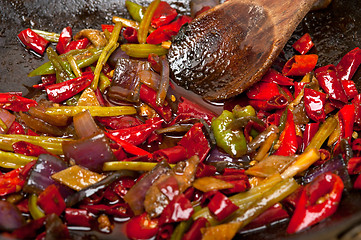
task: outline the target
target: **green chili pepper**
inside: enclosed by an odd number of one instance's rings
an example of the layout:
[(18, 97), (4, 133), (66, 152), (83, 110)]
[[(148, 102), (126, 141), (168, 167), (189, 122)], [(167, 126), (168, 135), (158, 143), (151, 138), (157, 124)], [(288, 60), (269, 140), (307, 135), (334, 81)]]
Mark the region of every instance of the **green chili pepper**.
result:
[(56, 75), (56, 81), (57, 83), (66, 81), (67, 80), (71, 79), (71, 78), (67, 69), (68, 68), (63, 66), (65, 66), (65, 63), (61, 64), (62, 61), (59, 58), (58, 54), (50, 47), (48, 47), (46, 51), (49, 59), (54, 68)]
[[(99, 82), (99, 87), (98, 87), (101, 92), (104, 92), (106, 88), (110, 86), (111, 84), (111, 83), (108, 77), (102, 72), (100, 73)], [(92, 71), (94, 72), (95, 68), (96, 67), (91, 66)]]
[(141, 22), (140, 23), (138, 33), (138, 41), (141, 45), (142, 44), (146, 43), (146, 40), (151, 22), (153, 15), (158, 6), (160, 2), (160, 0), (155, 0), (151, 2), (147, 9)]
[(58, 42), (59, 40), (60, 34), (55, 33), (51, 32), (43, 31), (41, 30), (31, 29), (45, 39), (51, 42)]
[(168, 50), (164, 48), (160, 45), (146, 44), (123, 44), (122, 46), (121, 44), (121, 49), (128, 55), (132, 57), (141, 58), (146, 58), (150, 55), (149, 54), (153, 53), (159, 56), (164, 55), (168, 53)]
[(125, 5), (128, 11), (132, 18), (138, 22), (142, 22), (141, 21), (144, 15), (145, 9), (144, 7), (136, 3), (132, 2), (128, 0), (125, 3)]
[(248, 105), (245, 107), (241, 107), (238, 105), (237, 105), (233, 108), (232, 112), (235, 118), (238, 118), (252, 116), (256, 116), (256, 112), (254, 108), (250, 105)]
[(11, 168), (15, 169), (21, 167), (34, 160), (37, 160), (37, 157), (30, 156), (26, 156), (22, 154), (13, 153), (9, 152), (5, 152), (0, 150), (0, 167), (7, 168)]
[(77, 63), (76, 62), (74, 57), (72, 56), (74, 55), (69, 55), (65, 58), (67, 58), (67, 60), (69, 63), (72, 70), (76, 76), (76, 77), (80, 77), (82, 74), (82, 73)]
[(92, 116), (113, 116), (128, 115), (132, 115), (137, 113), (136, 109), (132, 106), (116, 106), (112, 107), (90, 106), (62, 106), (60, 107), (53, 107), (49, 108), (46, 110), (46, 114), (53, 115), (57, 115), (74, 116), (79, 113), (84, 111), (89, 110)]
[[(153, 169), (156, 165), (158, 163), (152, 162), (144, 162), (126, 161), (115, 161), (111, 162), (105, 162), (103, 166), (103, 171), (113, 171), (124, 170), (143, 171), (149, 171)], [(176, 166), (174, 164), (170, 164), (171, 168), (172, 167)]]
[(45, 217), (45, 215), (44, 213), (37, 204), (37, 198), (38, 198), (36, 194), (32, 194), (29, 198), (29, 199), (28, 205), (29, 211), (34, 220), (39, 219), (43, 217)]
[[(239, 157), (243, 155), (247, 152), (247, 145), (246, 140), (241, 129), (231, 129), (232, 123), (235, 119), (235, 114), (226, 110), (225, 109), (220, 116), (212, 121), (211, 125), (216, 141), (217, 145), (222, 148), (226, 152), (234, 157)], [(252, 114), (251, 108), (243, 108), (247, 110), (241, 111), (243, 110), (235, 110), (237, 116), (247, 116), (247, 114)]]

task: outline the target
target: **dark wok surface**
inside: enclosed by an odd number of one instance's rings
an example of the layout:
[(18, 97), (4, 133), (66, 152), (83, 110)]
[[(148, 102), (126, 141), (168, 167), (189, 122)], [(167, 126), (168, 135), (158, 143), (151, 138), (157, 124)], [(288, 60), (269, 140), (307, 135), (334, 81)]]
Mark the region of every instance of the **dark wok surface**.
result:
[[(39, 77), (28, 78), (27, 74), (46, 60), (28, 53), (17, 40), (16, 35), (22, 30), (28, 27), (50, 31), (59, 32), (66, 26), (72, 26), (74, 31), (89, 27), (100, 29), (100, 24), (111, 24), (112, 15), (128, 16), (124, 9), (124, 1), (112, 0), (0, 0), (0, 92), (11, 91), (21, 91), (26, 95), (31, 95), (32, 90), (27, 87), (39, 82)], [(344, 54), (356, 47), (361, 47), (361, 0), (334, 0), (329, 9), (309, 13), (300, 25), (286, 47), (283, 58), (287, 59), (295, 53), (291, 47), (293, 42), (304, 33), (309, 32), (314, 40), (316, 48), (312, 50), (320, 56), (318, 66), (329, 64), (336, 64)], [(338, 239), (361, 239), (361, 235), (356, 236), (361, 229), (357, 224), (361, 224), (361, 192), (355, 192), (345, 196), (343, 201), (337, 213), (332, 217), (322, 222), (311, 229), (299, 234), (287, 236), (285, 232), (287, 222), (274, 225), (265, 230), (252, 233), (241, 234), (239, 239), (325, 239), (329, 240)], [(184, 1), (180, 0), (169, 1), (181, 12), (189, 11), (188, 0)], [(359, 69), (354, 78), (359, 90), (361, 90), (361, 72)], [(113, 236), (102, 236), (112, 239), (122, 239), (121, 235)], [(143, 4), (150, 1), (134, 1)]]

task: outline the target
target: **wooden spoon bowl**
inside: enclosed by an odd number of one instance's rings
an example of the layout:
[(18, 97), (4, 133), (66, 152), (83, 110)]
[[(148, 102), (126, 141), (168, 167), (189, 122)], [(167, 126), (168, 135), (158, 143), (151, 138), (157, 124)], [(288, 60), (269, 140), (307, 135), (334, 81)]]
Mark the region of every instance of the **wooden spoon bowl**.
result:
[(205, 99), (211, 101), (219, 101), (235, 96), (248, 88), (261, 79), (272, 63), (281, 51), (299, 23), (311, 8), (315, 0), (284, 1), (276, 0), (230, 0), (201, 15), (180, 31), (173, 41), (168, 57), (173, 78), (177, 84), (200, 95)]

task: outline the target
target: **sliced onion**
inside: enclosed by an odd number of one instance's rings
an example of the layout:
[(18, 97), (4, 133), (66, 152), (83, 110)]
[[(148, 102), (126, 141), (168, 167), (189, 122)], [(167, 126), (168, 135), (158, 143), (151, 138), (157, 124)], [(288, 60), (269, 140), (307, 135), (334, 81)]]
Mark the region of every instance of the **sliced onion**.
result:
[(91, 137), (85, 138), (75, 141), (64, 142), (62, 146), (63, 146), (63, 150), (64, 154), (69, 160), (71, 159), (75, 161), (75, 163), (88, 169), (97, 172), (101, 172), (104, 163), (110, 161), (114, 161), (115, 157), (108, 143), (108, 141), (103, 132), (98, 134)]
[[(4, 109), (0, 108), (0, 119), (4, 122), (7, 127), (7, 128), (11, 128), (10, 127), (14, 121), (15, 121), (16, 117), (8, 111)], [(7, 133), (4, 131), (2, 132), (0, 127), (0, 133)]]
[(161, 67), (162, 65), (161, 72), (161, 77), (159, 85), (159, 88), (157, 92), (156, 103), (159, 106), (163, 106), (165, 98), (166, 98), (168, 89), (169, 87), (169, 64), (166, 58), (165, 57), (161, 57)]
[(49, 134), (53, 136), (62, 136), (64, 133), (61, 129), (46, 122), (40, 119), (35, 118), (27, 114), (20, 112), (20, 120), (26, 124), (27, 126), (36, 131), (43, 133)]
[(59, 191), (64, 199), (65, 199), (69, 196), (75, 192), (67, 187), (57, 182), (51, 178), (52, 175), (67, 168), (68, 164), (61, 159), (55, 156), (47, 154), (41, 154), (38, 159), (31, 172), (30, 173), (26, 183), (24, 186), (23, 191), (29, 193), (34, 193), (38, 194), (44, 190), (49, 186), (53, 184), (57, 186)]
[(79, 138), (86, 138), (91, 136), (95, 134), (100, 132), (100, 130), (94, 120), (89, 111), (90, 110), (86, 110), (88, 111), (82, 112), (74, 116), (73, 119), (74, 128)]
[(0, 200), (0, 231), (12, 231), (21, 227), (25, 224), (25, 220), (18, 209), (14, 205), (9, 202)]
[(40, 119), (50, 124), (55, 126), (62, 127), (67, 126), (69, 123), (69, 117), (68, 117), (64, 115), (56, 115), (52, 116), (45, 113), (46, 109), (50, 107), (53, 107), (53, 103), (48, 101), (42, 100), (41, 100), (38, 105), (29, 109), (28, 113), (32, 116), (36, 118)]
[(137, 73), (139, 74), (137, 74), (141, 82), (148, 86), (154, 90), (156, 90), (159, 88), (159, 84), (161, 80), (161, 78), (159, 74), (155, 72), (148, 70), (142, 70)]

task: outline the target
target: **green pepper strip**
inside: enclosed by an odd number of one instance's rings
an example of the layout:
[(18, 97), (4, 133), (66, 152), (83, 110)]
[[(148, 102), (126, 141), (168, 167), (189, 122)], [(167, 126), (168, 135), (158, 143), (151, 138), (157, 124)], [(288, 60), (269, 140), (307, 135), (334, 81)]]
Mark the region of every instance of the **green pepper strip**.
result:
[(0, 149), (6, 151), (13, 151), (12, 144), (19, 141), (25, 141), (42, 147), (48, 151), (54, 154), (59, 155), (63, 154), (62, 146), (62, 142), (67, 141), (73, 141), (72, 139), (68, 139), (52, 137), (36, 136), (21, 135), (13, 134), (15, 135), (9, 134), (0, 134)]
[(121, 49), (128, 55), (132, 57), (139, 58), (147, 58), (149, 54), (153, 53), (159, 56), (160, 56), (164, 55), (168, 53), (168, 50), (164, 48), (160, 45), (148, 44), (123, 44), (122, 46), (121, 44)]
[[(111, 83), (108, 77), (102, 72), (100, 74), (99, 80), (100, 78), (99, 85), (99, 90), (102, 92), (104, 92), (106, 88), (110, 86), (111, 84)], [(94, 72), (95, 68), (96, 67), (91, 66), (92, 71)]]
[(74, 55), (69, 55), (66, 57), (68, 62), (69, 62), (71, 68), (76, 77), (78, 77), (82, 76), (82, 73), (77, 63), (76, 62), (74, 57), (72, 56)]
[(104, 48), (100, 56), (95, 69), (94, 74), (94, 78), (92, 82), (91, 87), (95, 91), (98, 87), (98, 83), (100, 74), (103, 67), (106, 62), (111, 54), (112, 54), (117, 47), (117, 43), (122, 26), (123, 25), (120, 22), (116, 23), (112, 32), (111, 37), (108, 43)]
[[(80, 54), (84, 55), (85, 59), (76, 60), (77, 65), (78, 64), (79, 68), (83, 68), (89, 66), (98, 60), (100, 55), (102, 51), (102, 49), (98, 49), (94, 48), (93, 49), (85, 50), (84, 49), (78, 50), (73, 50), (69, 52), (59, 56), (62, 59), (65, 55), (65, 59), (67, 55), (72, 54), (75, 58), (75, 54), (79, 53)], [(47, 62), (37, 68), (28, 74), (28, 77), (31, 77), (43, 75), (54, 74), (55, 70), (51, 62)]]
[(76, 77), (74, 75), (71, 71), (70, 65), (66, 63), (61, 60), (56, 52), (50, 47), (46, 50), (49, 59), (54, 67), (57, 77), (57, 83), (62, 82)]
[(31, 215), (34, 220), (39, 219), (43, 217), (45, 217), (45, 215), (44, 213), (37, 204), (37, 198), (38, 198), (36, 194), (32, 194), (29, 198), (29, 199), (28, 205), (29, 211)]
[(36, 157), (30, 156), (26, 156), (22, 154), (13, 153), (9, 152), (5, 152), (0, 150), (0, 167), (16, 169), (23, 166), (32, 161), (39, 159)]
[(121, 106), (111, 107), (91, 106), (63, 106), (59, 107), (53, 107), (49, 108), (46, 110), (46, 114), (53, 115), (58, 115), (73, 116), (84, 111), (89, 110), (92, 116), (111, 116), (128, 115), (132, 115), (137, 113), (136, 109), (132, 106)]
[[(105, 162), (103, 166), (103, 171), (113, 171), (124, 170), (143, 171), (149, 171), (153, 169), (157, 164), (158, 163), (152, 162), (139, 162), (131, 161), (133, 162), (127, 161), (115, 161), (111, 162)], [(176, 165), (174, 164), (170, 164), (171, 167), (173, 167)]]
[(31, 29), (45, 39), (51, 42), (58, 42), (59, 40), (60, 34), (55, 33), (51, 32), (43, 31), (41, 30)]
[(323, 144), (330, 135), (336, 128), (338, 123), (337, 119), (334, 117), (332, 116), (328, 118), (325, 121), (320, 127), (305, 150), (305, 152), (313, 148), (315, 148), (318, 150), (320, 149)]
[[(228, 198), (236, 205), (241, 209), (245, 209), (244, 210), (248, 209), (251, 205), (259, 199), (262, 198), (263, 193), (264, 193), (269, 190), (278, 183), (282, 181), (281, 175), (277, 174), (267, 179), (266, 179), (257, 186), (256, 186), (252, 188), (248, 191), (239, 193)], [(193, 214), (192, 218), (195, 220), (199, 218), (199, 217), (203, 217), (207, 219), (210, 223), (211, 225), (215, 225), (219, 223), (211, 214), (209, 211), (208, 207), (204, 207), (206, 208), (203, 208), (199, 211)]]
[(150, 26), (151, 21), (155, 11), (157, 8), (160, 2), (160, 0), (155, 0), (151, 2), (146, 11), (143, 17), (139, 27), (138, 34), (138, 41), (141, 45), (142, 44), (146, 43), (146, 39), (148, 34), (148, 30)]
[(125, 5), (128, 11), (132, 18), (138, 22), (141, 22), (144, 15), (144, 10), (143, 6), (139, 5), (139, 4), (132, 2), (128, 0), (125, 3)]
[[(117, 16), (113, 16), (112, 21), (114, 23), (120, 22), (122, 23), (124, 27), (131, 27), (137, 30), (139, 30), (139, 23), (135, 21), (123, 18)], [(151, 33), (157, 29), (152, 28), (154, 27), (149, 27), (148, 31), (150, 32), (148, 33)]]

